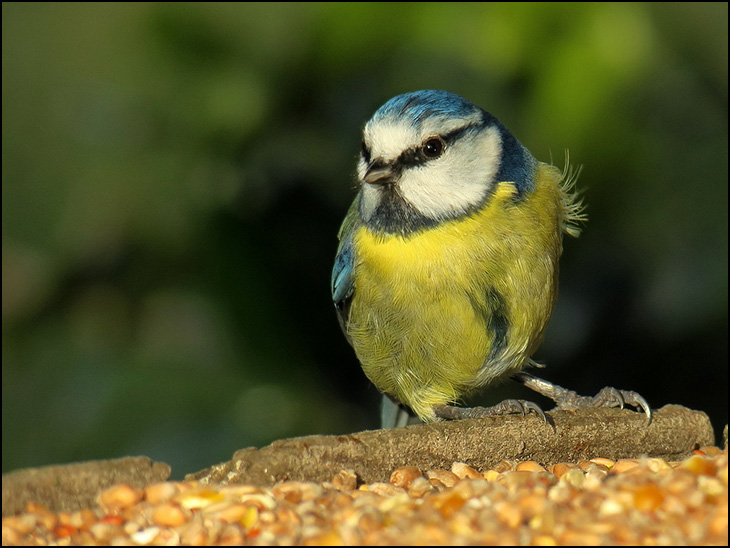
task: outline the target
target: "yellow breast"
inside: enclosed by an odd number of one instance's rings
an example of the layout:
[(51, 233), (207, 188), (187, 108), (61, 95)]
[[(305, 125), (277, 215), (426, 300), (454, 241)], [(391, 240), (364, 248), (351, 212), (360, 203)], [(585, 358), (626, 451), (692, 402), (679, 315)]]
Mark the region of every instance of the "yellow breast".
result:
[(357, 256), (353, 276), (355, 289), (347, 327), (353, 346), (366, 374), (379, 389), (409, 406), (424, 420), (433, 420), (432, 406), (450, 403), (477, 387), (522, 367), (540, 342), (556, 298), (558, 259), (561, 252), (561, 234), (566, 212), (560, 172), (554, 167), (540, 164), (535, 189), (520, 200), (512, 183), (499, 183), (483, 209), (460, 220), (447, 222), (406, 237), (374, 233), (363, 225), (353, 237)]

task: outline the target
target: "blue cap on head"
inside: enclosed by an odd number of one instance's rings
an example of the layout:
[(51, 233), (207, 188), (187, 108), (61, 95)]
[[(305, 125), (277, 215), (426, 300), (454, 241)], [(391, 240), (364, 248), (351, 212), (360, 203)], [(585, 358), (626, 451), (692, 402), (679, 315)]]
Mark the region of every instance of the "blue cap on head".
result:
[(389, 118), (399, 118), (403, 117), (411, 119), (417, 125), (426, 118), (435, 117), (449, 118), (454, 117), (466, 117), (482, 110), (471, 102), (456, 94), (440, 90), (420, 90), (399, 95), (389, 100), (376, 111), (371, 121), (377, 121)]

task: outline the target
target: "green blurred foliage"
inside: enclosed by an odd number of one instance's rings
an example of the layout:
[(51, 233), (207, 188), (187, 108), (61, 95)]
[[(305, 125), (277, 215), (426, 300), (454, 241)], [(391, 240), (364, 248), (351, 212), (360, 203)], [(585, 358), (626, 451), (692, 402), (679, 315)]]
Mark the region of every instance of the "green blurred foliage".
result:
[(354, 193), (354, 168), (361, 126), (381, 103), (400, 92), (431, 88), (455, 91), (495, 114), (540, 159), (562, 165), (566, 148), (573, 164), (585, 166), (579, 184), (590, 207), (584, 237), (566, 244), (559, 304), (539, 358), (551, 365), (543, 376), (591, 393), (607, 384), (641, 391), (654, 406), (674, 401), (709, 411), (717, 429), (727, 422), (727, 3), (252, 4), (222, 3), (3, 3), (2, 400), (3, 469), (141, 453), (171, 463), (176, 477), (228, 458), (237, 449), (295, 435), (348, 432), (377, 426), (379, 396), (364, 377), (337, 324), (329, 295), (329, 274), (336, 247), (336, 232)]

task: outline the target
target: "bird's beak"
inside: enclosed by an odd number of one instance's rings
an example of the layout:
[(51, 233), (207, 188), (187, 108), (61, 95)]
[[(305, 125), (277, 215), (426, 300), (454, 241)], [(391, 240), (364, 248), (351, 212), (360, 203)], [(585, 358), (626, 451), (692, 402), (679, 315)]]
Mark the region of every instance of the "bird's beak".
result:
[(386, 185), (394, 184), (396, 181), (395, 174), (390, 166), (379, 163), (373, 163), (368, 168), (363, 178), (364, 182), (369, 184)]

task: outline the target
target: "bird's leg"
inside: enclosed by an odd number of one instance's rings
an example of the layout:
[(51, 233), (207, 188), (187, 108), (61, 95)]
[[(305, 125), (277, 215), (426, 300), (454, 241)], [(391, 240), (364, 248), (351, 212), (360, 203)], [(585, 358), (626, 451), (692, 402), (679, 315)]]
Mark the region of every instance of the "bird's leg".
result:
[(627, 405), (640, 409), (647, 415), (649, 424), (652, 418), (652, 411), (646, 400), (636, 392), (620, 390), (610, 387), (605, 387), (595, 396), (580, 396), (575, 392), (556, 385), (525, 372), (521, 372), (511, 377), (531, 389), (549, 398), (555, 402), (558, 409), (571, 410), (593, 407), (618, 407), (623, 408)]
[(453, 420), (481, 418), (507, 415), (512, 414), (521, 414), (524, 416), (531, 411), (542, 418), (547, 423), (547, 418), (539, 406), (535, 403), (523, 400), (508, 399), (490, 407), (478, 407), (466, 408), (443, 405), (433, 407), (433, 410), (438, 418), (449, 420)]
[(402, 427), (414, 422), (420, 422), (408, 409), (397, 401), (385, 394), (382, 395), (381, 415), (381, 428), (388, 429)]

